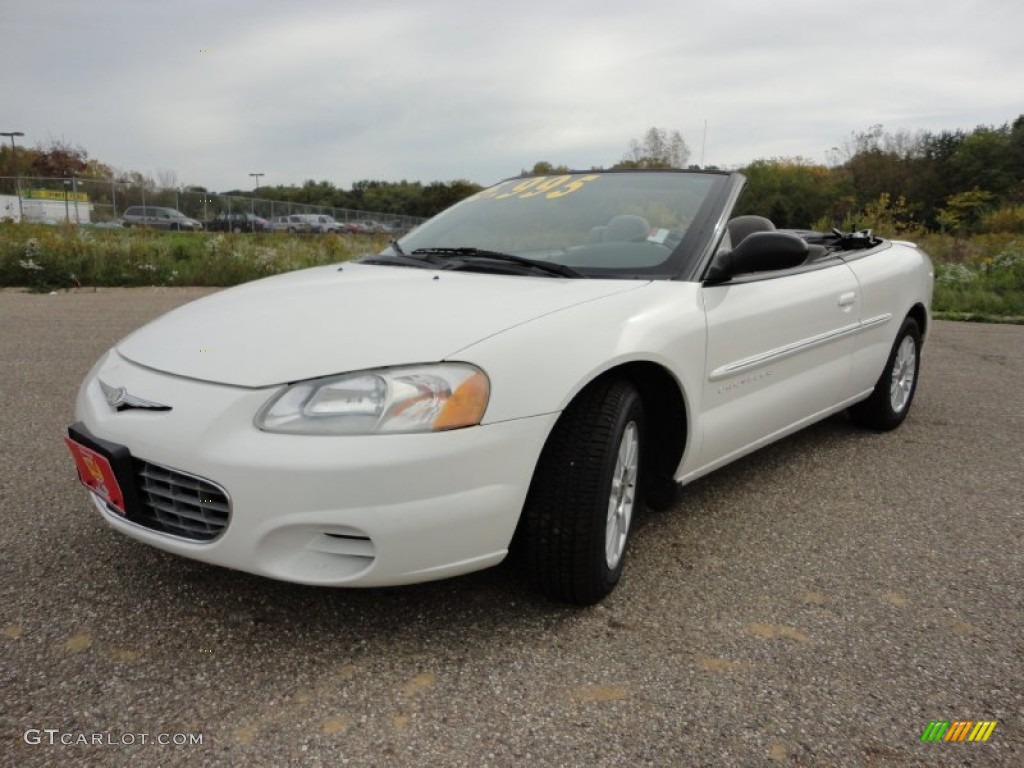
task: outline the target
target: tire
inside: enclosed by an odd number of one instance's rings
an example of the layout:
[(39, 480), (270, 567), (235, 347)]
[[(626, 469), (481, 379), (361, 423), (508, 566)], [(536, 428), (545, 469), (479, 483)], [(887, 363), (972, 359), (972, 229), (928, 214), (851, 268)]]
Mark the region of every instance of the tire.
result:
[(877, 431), (889, 431), (899, 426), (907, 416), (915, 394), (920, 369), (921, 333), (916, 321), (909, 317), (904, 320), (882, 373), (869, 397), (848, 409), (851, 420), (860, 427)]
[(597, 603), (615, 588), (622, 574), (634, 513), (643, 508), (641, 468), (645, 425), (643, 403), (635, 387), (625, 380), (600, 381), (585, 389), (563, 413), (545, 444), (527, 496), (517, 541), (529, 580), (535, 588), (549, 598), (582, 605)]

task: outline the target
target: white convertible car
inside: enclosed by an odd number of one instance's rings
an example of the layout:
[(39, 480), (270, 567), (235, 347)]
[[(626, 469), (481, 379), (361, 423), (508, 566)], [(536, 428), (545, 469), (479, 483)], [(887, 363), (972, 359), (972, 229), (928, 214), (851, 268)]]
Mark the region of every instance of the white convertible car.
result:
[(518, 552), (533, 585), (552, 598), (589, 605), (611, 592), (621, 577), (633, 518), (642, 506), (670, 506), (679, 486), (816, 421), (846, 409), (855, 423), (877, 430), (895, 429), (906, 417), (914, 396), (933, 285), (931, 260), (911, 243), (881, 240), (870, 233), (780, 231), (763, 217), (730, 215), (745, 179), (739, 174), (689, 171), (584, 172), (510, 179), (459, 203), (378, 253), (356, 262), (303, 270), (226, 290), (177, 309), (122, 340), (92, 368), (80, 390), (67, 441), (81, 479), (106, 522), (128, 536), (182, 556), (287, 581), (326, 586), (381, 586), (438, 579), (489, 567)]

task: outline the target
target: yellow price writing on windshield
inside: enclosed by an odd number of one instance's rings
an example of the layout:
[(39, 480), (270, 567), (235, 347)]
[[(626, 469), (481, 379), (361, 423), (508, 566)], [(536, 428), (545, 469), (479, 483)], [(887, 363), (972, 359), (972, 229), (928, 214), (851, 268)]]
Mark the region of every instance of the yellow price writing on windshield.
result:
[(545, 199), (555, 199), (563, 197), (580, 189), (588, 183), (598, 178), (596, 174), (580, 176), (565, 175), (536, 177), (520, 181), (512, 180), (498, 185), (479, 194), (477, 199), (494, 199), (498, 200), (514, 198), (525, 199), (541, 196)]

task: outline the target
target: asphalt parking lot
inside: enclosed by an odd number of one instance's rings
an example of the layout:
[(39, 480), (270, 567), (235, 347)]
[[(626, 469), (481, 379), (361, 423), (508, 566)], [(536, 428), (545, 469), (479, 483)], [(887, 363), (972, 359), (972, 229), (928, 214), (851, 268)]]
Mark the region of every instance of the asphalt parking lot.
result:
[[(507, 566), (437, 584), (377, 591), (341, 591), (292, 586), (180, 559), (127, 539), (106, 527), (79, 487), (62, 437), (79, 383), (100, 353), (142, 322), (208, 291), (194, 289), (139, 289), (45, 295), (0, 290), (0, 522), (0, 765), (72, 765), (693, 766), (1024, 766), (1024, 503), (1024, 327), (936, 323), (925, 349), (921, 382), (912, 412), (901, 430), (882, 435), (860, 432), (838, 416), (690, 485), (674, 510), (641, 518), (623, 584), (604, 604), (580, 611), (532, 597)], [(997, 721), (987, 743), (924, 743), (919, 739), (931, 721)]]

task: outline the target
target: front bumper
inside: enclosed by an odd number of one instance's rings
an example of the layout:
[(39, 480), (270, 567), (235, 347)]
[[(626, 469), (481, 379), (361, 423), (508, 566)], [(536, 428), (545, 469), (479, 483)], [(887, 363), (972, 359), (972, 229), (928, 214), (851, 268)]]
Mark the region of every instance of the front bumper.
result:
[[(150, 464), (208, 480), (224, 489), (231, 505), (228, 525), (214, 541), (199, 542), (154, 531), (124, 519), (94, 495), (93, 500), (110, 526), (149, 545), (190, 558), (287, 581), (328, 586), (384, 586), (434, 580), (488, 567), (504, 559), (526, 495), (536, 462), (557, 413), (441, 433), (334, 437), (263, 433), (253, 425), (253, 416), (278, 388), (242, 389), (168, 375), (135, 365), (112, 351), (93, 368), (78, 394), (75, 417), (96, 437), (126, 446), (133, 456)], [(134, 395), (172, 406), (171, 411), (117, 410), (109, 406), (99, 386), (99, 378)]]

